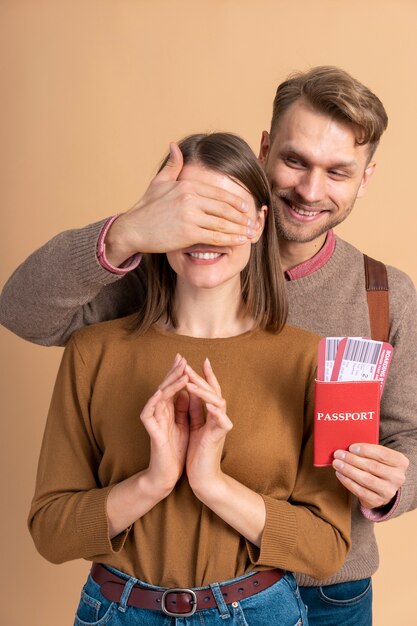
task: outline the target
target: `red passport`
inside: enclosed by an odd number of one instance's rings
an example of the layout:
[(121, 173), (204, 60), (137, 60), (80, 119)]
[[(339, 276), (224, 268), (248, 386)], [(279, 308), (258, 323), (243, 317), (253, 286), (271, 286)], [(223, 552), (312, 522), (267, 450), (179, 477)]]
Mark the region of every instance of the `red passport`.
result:
[(316, 381), (315, 394), (314, 429), (314, 466), (327, 466), (332, 464), (334, 451), (338, 449), (348, 449), (352, 443), (372, 443), (377, 444), (379, 440), (380, 402), (380, 380), (371, 381), (355, 381), (333, 382)]

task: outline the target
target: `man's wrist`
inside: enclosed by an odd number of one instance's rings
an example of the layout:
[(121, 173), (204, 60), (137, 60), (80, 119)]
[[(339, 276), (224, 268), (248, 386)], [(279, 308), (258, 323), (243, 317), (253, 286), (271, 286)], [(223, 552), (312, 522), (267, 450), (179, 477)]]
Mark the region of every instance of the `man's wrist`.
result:
[(114, 243), (108, 235), (113, 223), (119, 218), (119, 214), (108, 219), (104, 225), (99, 237), (97, 244), (97, 257), (101, 266), (108, 271), (115, 274), (123, 275), (135, 269), (140, 263), (142, 256), (140, 253), (128, 256), (119, 248)]
[(376, 508), (370, 509), (365, 507), (360, 504), (360, 509), (364, 517), (370, 521), (377, 522), (384, 521), (390, 519), (393, 515), (398, 506), (400, 500), (401, 494), (401, 490), (400, 488), (393, 498), (386, 504)]

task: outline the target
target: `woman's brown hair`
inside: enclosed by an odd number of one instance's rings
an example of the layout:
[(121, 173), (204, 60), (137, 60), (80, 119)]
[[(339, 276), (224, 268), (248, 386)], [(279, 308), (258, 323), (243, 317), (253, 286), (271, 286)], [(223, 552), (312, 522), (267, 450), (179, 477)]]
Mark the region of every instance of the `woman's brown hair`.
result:
[[(178, 143), (184, 159), (184, 165), (192, 163), (225, 175), (244, 187), (253, 197), (258, 211), (263, 205), (268, 207), (263, 232), (258, 241), (252, 245), (249, 262), (241, 273), (241, 287), (242, 295), (241, 312), (253, 318), (257, 327), (273, 332), (279, 332), (285, 323), (287, 315), (287, 303), (284, 279), (279, 257), (278, 240), (274, 220), (270, 191), (266, 177), (255, 155), (247, 143), (238, 136), (228, 133), (193, 134)], [(160, 319), (164, 319), (175, 328), (177, 324), (175, 309), (175, 297), (176, 275), (170, 266), (165, 254), (147, 254), (142, 262), (145, 266), (148, 282), (146, 298), (139, 311), (135, 324), (135, 330), (143, 334), (149, 327)], [(160, 166), (162, 170), (168, 159), (168, 155)]]

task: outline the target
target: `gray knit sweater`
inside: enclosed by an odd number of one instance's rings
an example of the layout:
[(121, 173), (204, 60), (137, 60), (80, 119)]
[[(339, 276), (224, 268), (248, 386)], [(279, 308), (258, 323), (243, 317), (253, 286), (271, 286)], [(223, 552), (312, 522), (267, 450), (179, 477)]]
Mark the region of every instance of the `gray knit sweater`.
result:
[[(21, 337), (43, 345), (63, 345), (75, 330), (87, 324), (128, 314), (135, 310), (144, 295), (146, 282), (140, 267), (122, 278), (106, 271), (99, 265), (96, 255), (97, 240), (104, 220), (79, 230), (68, 231), (59, 235), (29, 257), (16, 271), (5, 285), (0, 300), (0, 322)], [(382, 401), (380, 443), (405, 454), (410, 461), (406, 483), (402, 488), (396, 508), (388, 516), (394, 517), (417, 507), (417, 300), (415, 288), (408, 276), (394, 268), (388, 267), (390, 295), (390, 341), (394, 348), (394, 354)], [(335, 250), (330, 260), (320, 269), (305, 277), (287, 283), (289, 302), (289, 323), (328, 336), (370, 336), (362, 252), (337, 237)], [(363, 578), (372, 575), (378, 567), (378, 552), (372, 523), (363, 515), (355, 500), (352, 515), (352, 548), (343, 567), (335, 576), (320, 582), (321, 585)], [(300, 585), (314, 585), (318, 582), (305, 576), (299, 576)]]

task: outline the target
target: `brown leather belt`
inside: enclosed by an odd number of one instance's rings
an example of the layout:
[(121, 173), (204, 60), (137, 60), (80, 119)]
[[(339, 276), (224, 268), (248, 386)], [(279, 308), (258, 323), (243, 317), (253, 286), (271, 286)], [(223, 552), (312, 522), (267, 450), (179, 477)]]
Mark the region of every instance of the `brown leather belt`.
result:
[[(135, 584), (132, 589), (126, 605), (153, 610), (159, 610), (172, 617), (189, 617), (197, 611), (216, 607), (217, 603), (210, 588), (201, 589), (179, 588), (166, 589), (162, 591), (155, 591)], [(246, 578), (229, 584), (221, 585), (220, 589), (226, 605), (261, 592), (281, 579), (284, 573), (281, 569), (274, 569), (254, 573)], [(111, 572), (101, 565), (94, 562), (91, 571), (91, 577), (100, 586), (101, 592), (108, 600), (116, 602), (120, 601), (127, 580)]]

